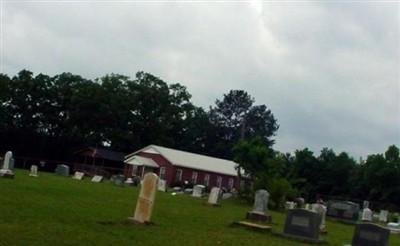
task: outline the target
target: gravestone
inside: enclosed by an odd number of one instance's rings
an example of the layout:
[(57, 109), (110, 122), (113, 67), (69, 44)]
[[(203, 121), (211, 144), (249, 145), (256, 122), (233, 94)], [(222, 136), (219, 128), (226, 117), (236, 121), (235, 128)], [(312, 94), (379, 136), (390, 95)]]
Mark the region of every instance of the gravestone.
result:
[(388, 229), (375, 224), (369, 223), (359, 223), (357, 224), (356, 224), (351, 245), (352, 246), (388, 246), (389, 239), (390, 235), (390, 230)]
[(269, 195), (268, 191), (264, 190), (258, 190), (255, 195), (255, 199), (254, 203), (253, 210), (249, 212), (247, 212), (246, 217), (246, 219), (259, 221), (262, 222), (271, 222), (271, 216), (268, 215), (268, 201)]
[(30, 169), (30, 173), (29, 176), (35, 177), (39, 176), (37, 174), (38, 170), (38, 166), (36, 165), (32, 165)]
[(211, 191), (209, 195), (208, 204), (211, 205), (219, 205), (218, 200), (219, 200), (220, 192), (220, 188), (218, 187), (213, 187), (211, 190)]
[(136, 207), (135, 213), (133, 219), (132, 217), (128, 218), (128, 222), (139, 223), (152, 223), (150, 221), (154, 203), (157, 185), (158, 180), (158, 176), (153, 173), (147, 173), (144, 177)]
[(12, 171), (12, 170), (14, 166), (14, 160), (12, 156), (12, 152), (11, 151), (7, 151), (4, 158), (2, 167), (0, 170), (0, 177), (9, 178), (14, 178), (14, 174)]
[(386, 210), (381, 210), (379, 216), (379, 221), (382, 222), (386, 223), (387, 221), (388, 211)]
[(56, 175), (63, 176), (69, 176), (69, 167), (67, 165), (61, 164), (59, 165), (58, 165), (55, 171)]
[(205, 186), (203, 185), (196, 185), (193, 187), (193, 191), (192, 196), (197, 197), (202, 197), (203, 191), (205, 188)]
[(400, 222), (396, 223), (395, 222), (391, 222), (387, 224), (387, 228), (392, 232), (390, 233), (400, 233)]
[(371, 222), (372, 220), (372, 215), (373, 215), (371, 210), (368, 207), (363, 209), (362, 218), (361, 220), (365, 222)]
[(359, 214), (359, 204), (354, 203), (349, 201), (344, 201), (330, 200), (329, 202), (328, 200), (327, 212), (327, 216), (341, 220), (345, 221), (349, 221), (354, 223), (357, 222)]
[(311, 211), (315, 212), (318, 214), (319, 224), (319, 228), (321, 233), (326, 233), (325, 226), (326, 214), (327, 210), (325, 206), (323, 204), (319, 203), (313, 203), (315, 204), (311, 204)]
[(125, 179), (124, 175), (120, 174), (119, 175), (115, 175), (114, 178), (114, 184), (120, 186), (124, 185), (124, 179)]
[(160, 179), (159, 179), (158, 183), (157, 190), (161, 191), (166, 192), (167, 188), (166, 180)]
[(83, 176), (84, 178), (84, 173), (83, 172), (79, 172), (77, 171), (73, 174), (75, 175), (71, 178), (78, 180), (82, 180)]
[(320, 223), (320, 219), (318, 213), (310, 210), (299, 208), (301, 209), (293, 209), (287, 210), (287, 214), (286, 216), (283, 235), (289, 237), (293, 238), (312, 243), (324, 243), (325, 241), (319, 239)]
[(91, 181), (94, 182), (101, 182), (103, 178), (103, 176), (97, 175), (95, 175), (92, 179)]
[(128, 178), (125, 182), (124, 180), (124, 184), (127, 186), (133, 186), (134, 182), (132, 178)]
[(285, 204), (285, 208), (286, 210), (290, 209), (294, 209), (295, 205), (296, 204), (292, 201), (287, 201)]

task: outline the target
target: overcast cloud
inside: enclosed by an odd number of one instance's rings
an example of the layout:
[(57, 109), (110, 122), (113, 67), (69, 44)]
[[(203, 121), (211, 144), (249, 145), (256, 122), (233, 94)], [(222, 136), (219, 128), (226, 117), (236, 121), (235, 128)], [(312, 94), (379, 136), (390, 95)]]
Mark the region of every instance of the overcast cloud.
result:
[(21, 69), (52, 75), (69, 72), (91, 79), (98, 78), (110, 73), (119, 73), (133, 78), (138, 71), (145, 71), (157, 76), (169, 83), (179, 83), (185, 86), (192, 95), (193, 104), (207, 109), (232, 89), (244, 90), (254, 97), (257, 105), (264, 104), (273, 112), (280, 126), (277, 133), (275, 149), (286, 153), (307, 147), (317, 154), (324, 147), (332, 148), (337, 154), (344, 150), (357, 159), (372, 154), (383, 153), (391, 143), (400, 147), (400, 33), (400, 2), (359, 2), (323, 1), (301, 2), (265, 2), (259, 1), (237, 2), (121, 2), (77, 1), (59, 2), (38, 1), (34, 2), (2, 1), (1, 16), (1, 72), (14, 77)]

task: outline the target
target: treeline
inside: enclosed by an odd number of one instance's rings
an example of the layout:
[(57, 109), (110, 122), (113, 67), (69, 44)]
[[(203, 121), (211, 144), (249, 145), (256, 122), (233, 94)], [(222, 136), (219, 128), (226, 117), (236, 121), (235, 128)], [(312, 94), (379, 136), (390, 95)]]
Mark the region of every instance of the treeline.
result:
[(271, 137), (277, 132), (278, 126), (272, 112), (263, 105), (254, 105), (254, 99), (244, 91), (234, 89), (224, 96), (223, 100), (216, 100), (216, 105), (207, 111), (194, 105), (190, 100), (191, 96), (185, 87), (177, 83), (169, 84), (149, 73), (138, 72), (134, 79), (118, 74), (111, 74), (92, 81), (70, 73), (64, 73), (52, 77), (44, 74), (34, 76), (31, 71), (23, 70), (11, 78), (4, 74), (0, 74), (0, 126), (1, 152), (12, 149), (15, 155), (61, 160), (74, 150), (89, 146), (107, 147), (113, 150), (128, 153), (148, 145), (154, 144), (224, 158), (232, 159), (232, 146), (241, 138), (251, 138), (257, 135), (262, 137), (266, 143), (272, 143)]
[(123, 75), (112, 74), (93, 80), (69, 73), (64, 73), (54, 76), (42, 74), (34, 76), (31, 71), (23, 70), (12, 77), (0, 73), (0, 154), (10, 150), (17, 156), (51, 160), (67, 160), (71, 153), (88, 146), (108, 148), (112, 150), (128, 153), (151, 144), (159, 145), (211, 156), (235, 160), (246, 177), (251, 177), (255, 181), (253, 189), (266, 188), (271, 194), (271, 199), (277, 206), (283, 203), (284, 199), (302, 196), (312, 197), (319, 194), (354, 198), (379, 202), (387, 206), (394, 206), (400, 204), (400, 166), (399, 149), (392, 144), (384, 154), (372, 154), (364, 161), (357, 162), (345, 152), (337, 154), (331, 149), (323, 148), (318, 156), (308, 149), (297, 150), (292, 154), (279, 153), (273, 149), (274, 137), (279, 127), (273, 113), (264, 105), (254, 105), (255, 101), (248, 93), (242, 90), (232, 90), (225, 94), (206, 110), (193, 104), (189, 93), (185, 87), (177, 83), (169, 84), (154, 75), (139, 71), (133, 79)]

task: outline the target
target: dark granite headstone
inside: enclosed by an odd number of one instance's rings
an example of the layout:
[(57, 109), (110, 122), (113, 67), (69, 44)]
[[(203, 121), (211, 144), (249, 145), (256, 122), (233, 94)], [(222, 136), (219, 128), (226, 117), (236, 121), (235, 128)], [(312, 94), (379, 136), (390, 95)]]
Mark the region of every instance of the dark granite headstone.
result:
[(389, 244), (390, 230), (388, 229), (375, 224), (369, 223), (359, 223), (355, 225), (355, 230), (353, 235), (352, 246), (388, 246)]
[(291, 209), (287, 211), (283, 235), (286, 236), (299, 239), (313, 243), (321, 243), (326, 242), (319, 239), (319, 233), (320, 229), (319, 227), (320, 223), (320, 219), (318, 213), (309, 210), (303, 209)]
[(55, 171), (56, 174), (60, 176), (69, 176), (69, 167), (66, 165), (61, 164), (59, 165), (58, 165)]

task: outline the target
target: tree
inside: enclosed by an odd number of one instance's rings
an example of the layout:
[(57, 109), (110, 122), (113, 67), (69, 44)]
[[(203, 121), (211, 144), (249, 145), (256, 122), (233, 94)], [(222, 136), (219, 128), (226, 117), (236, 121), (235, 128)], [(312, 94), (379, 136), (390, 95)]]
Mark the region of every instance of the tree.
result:
[(211, 122), (217, 129), (217, 141), (214, 148), (216, 154), (223, 158), (232, 158), (232, 154), (231, 150), (234, 144), (238, 142), (239, 139), (250, 139), (259, 136), (268, 146), (272, 146), (274, 142), (271, 138), (278, 129), (278, 126), (276, 120), (271, 112), (265, 105), (253, 106), (254, 100), (248, 93), (242, 90), (231, 90), (228, 94), (224, 94), (224, 99), (221, 101), (216, 99), (216, 107), (210, 108), (209, 115)]

